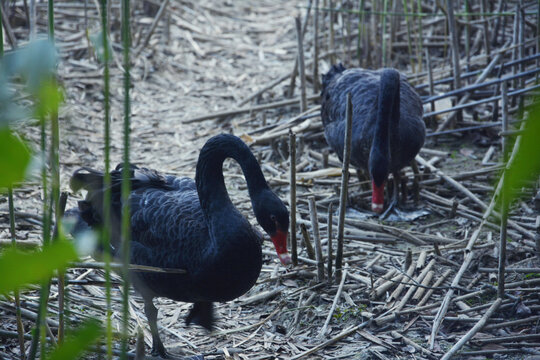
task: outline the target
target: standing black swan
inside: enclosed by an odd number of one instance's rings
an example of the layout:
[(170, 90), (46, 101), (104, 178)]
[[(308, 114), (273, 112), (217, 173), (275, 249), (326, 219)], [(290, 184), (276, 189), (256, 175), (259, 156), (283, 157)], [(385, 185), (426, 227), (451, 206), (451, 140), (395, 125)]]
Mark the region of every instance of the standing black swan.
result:
[[(146, 315), (149, 322), (153, 339), (152, 354), (166, 357), (167, 353), (159, 336), (157, 326), (157, 310), (153, 303), (153, 297), (165, 297), (178, 301), (195, 303), (186, 319), (188, 325), (192, 322), (211, 330), (213, 322), (213, 302), (223, 302), (233, 300), (246, 292), (255, 284), (262, 267), (262, 237), (232, 204), (225, 187), (222, 166), (225, 159), (231, 157), (239, 163), (246, 179), (253, 208), (258, 222), (271, 237), (280, 260), (284, 265), (290, 262), (286, 244), (289, 221), (287, 209), (280, 199), (270, 190), (258, 163), (248, 147), (237, 137), (230, 135), (218, 135), (208, 140), (199, 154), (195, 180), (162, 175), (152, 170), (132, 166), (130, 202), (131, 212), (131, 263), (164, 268), (186, 269), (187, 274), (170, 274), (143, 272), (132, 272), (133, 284), (144, 298)], [(79, 221), (74, 228), (98, 227), (102, 222), (103, 173), (84, 168), (76, 171), (71, 180), (71, 186), (75, 192), (81, 188), (88, 190), (87, 198), (79, 203), (78, 209), (71, 210), (68, 215)], [(121, 179), (121, 164), (112, 173), (112, 240), (113, 252), (120, 247)]]
[[(413, 160), (423, 145), (425, 137), (425, 125), (422, 119), (423, 109), (421, 100), (415, 91), (406, 80), (397, 70), (388, 68), (373, 71), (357, 68), (347, 70), (340, 64), (333, 66), (327, 74), (323, 75), (323, 86), (321, 96), (321, 115), (325, 130), (325, 136), (328, 143), (341, 159), (343, 155), (346, 115), (347, 94), (350, 93), (353, 107), (351, 164), (360, 169), (368, 170), (372, 180), (372, 210), (378, 213), (382, 212), (384, 204), (384, 185), (391, 171), (397, 179), (399, 171)], [(394, 181), (394, 197), (389, 209), (397, 203), (397, 181)]]

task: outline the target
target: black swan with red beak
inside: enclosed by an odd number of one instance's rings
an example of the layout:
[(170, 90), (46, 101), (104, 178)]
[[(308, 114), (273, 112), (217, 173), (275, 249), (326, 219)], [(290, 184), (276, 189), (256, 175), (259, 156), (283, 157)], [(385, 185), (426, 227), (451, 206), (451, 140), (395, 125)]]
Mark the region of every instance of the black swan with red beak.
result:
[[(187, 324), (194, 323), (211, 330), (213, 323), (213, 302), (223, 302), (232, 300), (247, 292), (256, 282), (262, 268), (262, 236), (235, 207), (228, 196), (224, 181), (222, 166), (225, 158), (232, 158), (239, 163), (246, 179), (252, 204), (257, 221), (273, 241), (279, 258), (284, 265), (291, 262), (286, 245), (289, 222), (288, 211), (280, 199), (270, 190), (259, 165), (249, 148), (237, 137), (230, 135), (217, 135), (206, 142), (199, 155), (195, 179), (164, 176), (153, 170), (131, 166), (131, 192), (129, 197), (131, 216), (131, 263), (163, 268), (184, 269), (186, 274), (131, 271), (133, 283), (144, 299), (146, 312), (153, 338), (152, 354), (166, 357), (167, 353), (159, 337), (157, 325), (157, 310), (153, 303), (153, 297), (166, 297), (174, 300), (195, 303), (186, 319)], [(76, 170), (71, 180), (71, 187), (76, 191), (82, 188), (88, 191), (85, 200), (79, 202), (78, 209), (72, 209), (66, 215), (76, 219), (75, 230), (88, 227), (99, 228), (103, 223), (103, 173), (86, 168)], [(111, 173), (112, 207), (112, 246), (114, 255), (120, 255), (121, 203), (122, 169), (120, 165)]]
[[(377, 70), (368, 70), (359, 68), (347, 69), (341, 64), (333, 66), (327, 74), (323, 75), (323, 87), (321, 95), (321, 115), (324, 126), (326, 141), (342, 160), (344, 146), (347, 94), (350, 93), (353, 106), (351, 164), (359, 169), (368, 171), (372, 181), (372, 211), (379, 213), (383, 212), (384, 202), (384, 186), (390, 173), (397, 178), (401, 169), (411, 163), (423, 145), (425, 137), (425, 125), (422, 119), (423, 111), (421, 99), (405, 78), (397, 70), (389, 68)], [(396, 205), (398, 197), (397, 190), (397, 181), (394, 181), (394, 195), (390, 208)]]

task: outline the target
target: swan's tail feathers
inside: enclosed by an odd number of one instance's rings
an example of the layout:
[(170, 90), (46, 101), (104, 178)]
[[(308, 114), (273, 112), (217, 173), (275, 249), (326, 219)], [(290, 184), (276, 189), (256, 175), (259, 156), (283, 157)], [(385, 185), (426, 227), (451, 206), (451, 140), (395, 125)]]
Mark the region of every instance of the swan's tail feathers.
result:
[(213, 327), (214, 318), (213, 309), (213, 302), (196, 302), (191, 309), (186, 319), (186, 324), (189, 325), (192, 323), (199, 325), (211, 331)]
[(335, 76), (340, 74), (346, 70), (345, 66), (341, 63), (333, 65), (332, 65), (331, 69), (325, 74), (323, 74), (322, 79), (322, 81), (323, 89), (327, 87), (333, 79)]

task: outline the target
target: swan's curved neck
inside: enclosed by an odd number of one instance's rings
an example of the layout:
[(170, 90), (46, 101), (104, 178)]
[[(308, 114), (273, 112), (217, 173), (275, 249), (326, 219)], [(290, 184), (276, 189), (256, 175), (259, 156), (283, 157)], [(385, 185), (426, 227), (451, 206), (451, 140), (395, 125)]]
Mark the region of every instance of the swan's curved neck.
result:
[(211, 218), (213, 214), (222, 213), (229, 210), (234, 207), (229, 197), (225, 186), (222, 167), (223, 163), (226, 158), (232, 158), (238, 162), (241, 167), (247, 182), (249, 194), (253, 202), (261, 191), (268, 188), (266, 181), (258, 163), (247, 145), (238, 138), (231, 135), (219, 135), (209, 140), (200, 152), (196, 172), (196, 183), (201, 207), (207, 219)]
[(370, 155), (370, 171), (375, 182), (379, 187), (387, 176), (390, 170), (390, 161), (392, 149), (392, 145), (397, 141), (399, 118), (400, 88), (400, 81), (399, 74), (396, 70), (390, 69), (385, 69), (381, 75), (378, 101), (377, 114), (373, 139)]

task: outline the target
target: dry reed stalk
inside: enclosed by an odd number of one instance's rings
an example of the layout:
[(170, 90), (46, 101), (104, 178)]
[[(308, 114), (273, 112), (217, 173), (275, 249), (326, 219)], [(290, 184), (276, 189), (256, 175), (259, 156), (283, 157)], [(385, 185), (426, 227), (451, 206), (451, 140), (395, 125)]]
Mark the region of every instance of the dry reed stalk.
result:
[(314, 240), (315, 246), (315, 250), (317, 265), (318, 282), (324, 281), (325, 274), (324, 269), (324, 259), (322, 251), (317, 212), (316, 202), (314, 196), (310, 196), (308, 200), (309, 200), (309, 209), (311, 221)]
[(352, 122), (352, 115), (353, 111), (351, 98), (351, 94), (349, 92), (347, 96), (346, 119), (345, 136), (343, 158), (343, 162), (341, 182), (338, 227), (336, 262), (336, 280), (340, 280), (341, 276), (343, 256), (343, 249), (346, 205), (348, 190), (349, 169), (349, 165), (351, 154)]
[(503, 298), (499, 298), (495, 300), (495, 301), (477, 324), (472, 328), (455, 344), (452, 347), (449, 351), (445, 353), (441, 360), (447, 360), (452, 358), (457, 352), (461, 348), (484, 327), (487, 321), (500, 306)]
[(297, 38), (298, 52), (298, 70), (300, 77), (301, 88), (300, 105), (301, 112), (305, 112), (307, 110), (306, 85), (305, 69), (304, 54), (304, 50), (302, 29), (300, 16), (296, 16), (295, 21)]
[(296, 158), (296, 135), (289, 129), (289, 141), (290, 171), (289, 175), (290, 193), (290, 199), (289, 203), (290, 209), (290, 230), (291, 252), (292, 261), (295, 266), (299, 265), (298, 264), (298, 252), (297, 248), (296, 227)]

